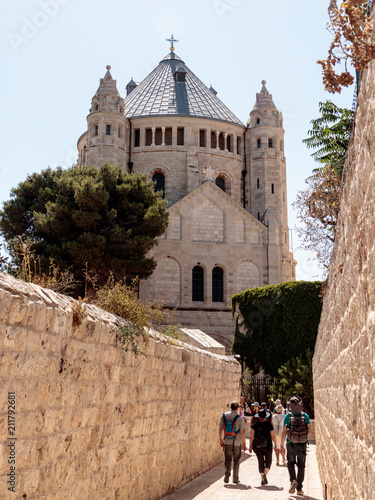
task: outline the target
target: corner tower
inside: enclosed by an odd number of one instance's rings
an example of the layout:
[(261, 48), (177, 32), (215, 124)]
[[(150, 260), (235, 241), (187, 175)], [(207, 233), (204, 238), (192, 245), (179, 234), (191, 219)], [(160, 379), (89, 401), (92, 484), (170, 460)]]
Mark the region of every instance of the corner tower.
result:
[[(284, 153), (284, 134), (282, 113), (276, 107), (271, 96), (266, 87), (266, 83), (263, 79), (261, 91), (256, 94), (256, 101), (247, 124), (248, 128), (246, 132), (246, 158), (249, 174), (247, 189), (249, 211), (252, 215), (270, 228), (270, 235), (273, 245), (277, 246), (279, 254), (277, 260), (282, 260), (282, 276), (278, 271), (274, 278), (270, 278), (270, 283), (293, 279), (295, 279), (294, 262), (289, 246), (289, 233), (287, 207), (286, 163)], [(272, 232), (270, 224), (276, 226)]]
[(78, 165), (98, 165), (105, 162), (124, 165), (126, 164), (127, 153), (126, 140), (128, 136), (128, 121), (125, 115), (125, 107), (123, 98), (119, 94), (116, 83), (110, 72), (111, 66), (106, 66), (107, 71), (104, 77), (100, 79), (100, 84), (91, 102), (90, 114), (87, 117), (87, 131), (78, 139), (78, 149), (80, 153)]

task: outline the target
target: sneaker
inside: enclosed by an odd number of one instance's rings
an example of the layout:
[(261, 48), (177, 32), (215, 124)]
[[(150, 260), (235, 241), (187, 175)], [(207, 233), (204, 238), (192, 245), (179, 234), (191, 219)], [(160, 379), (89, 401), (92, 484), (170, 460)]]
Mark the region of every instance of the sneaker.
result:
[(298, 490), (297, 491), (297, 495), (302, 496), (304, 496), (304, 493), (302, 489)]
[(297, 486), (297, 481), (295, 480), (293, 480), (290, 487), (289, 492), (291, 494), (293, 494), (294, 493)]
[(235, 484), (240, 483), (240, 480), (238, 479), (234, 480), (236, 479), (233, 479), (233, 483)]
[(265, 484), (263, 478), (261, 481), (261, 485), (263, 486)]
[(230, 476), (226, 475), (224, 477), (224, 483), (228, 483), (229, 481), (229, 477)]
[(264, 480), (263, 478), (264, 485), (267, 485), (268, 483), (267, 477), (266, 474), (263, 474), (263, 476)]

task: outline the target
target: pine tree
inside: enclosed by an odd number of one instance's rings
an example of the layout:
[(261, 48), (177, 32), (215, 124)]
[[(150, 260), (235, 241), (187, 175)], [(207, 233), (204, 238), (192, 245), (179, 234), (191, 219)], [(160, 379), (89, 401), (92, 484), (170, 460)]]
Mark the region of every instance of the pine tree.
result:
[(146, 278), (151, 274), (156, 265), (155, 261), (145, 254), (156, 244), (156, 238), (165, 231), (168, 223), (167, 202), (161, 198), (160, 194), (155, 192), (153, 184), (142, 175), (124, 173), (120, 167), (106, 164), (98, 168), (90, 167), (63, 169), (47, 169), (38, 174), (31, 174), (11, 192), (11, 199), (4, 203), (3, 209), (0, 213), (0, 230), (6, 241), (12, 257), (12, 265), (17, 267), (17, 252), (19, 237), (27, 238), (31, 241), (33, 253), (40, 258), (42, 268), (48, 265), (51, 258), (62, 270), (69, 269), (75, 279), (82, 283), (84, 278), (85, 269), (96, 278), (98, 284), (104, 284), (112, 273), (116, 280), (135, 277)]

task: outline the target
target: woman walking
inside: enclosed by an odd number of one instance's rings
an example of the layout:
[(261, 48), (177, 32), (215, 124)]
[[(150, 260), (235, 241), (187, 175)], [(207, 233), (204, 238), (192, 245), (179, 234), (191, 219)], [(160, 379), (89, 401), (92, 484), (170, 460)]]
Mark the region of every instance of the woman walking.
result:
[(280, 404), (275, 408), (277, 412), (272, 415), (272, 425), (273, 425), (276, 438), (277, 445), (275, 449), (276, 459), (277, 460), (276, 465), (279, 465), (280, 454), (281, 452), (283, 463), (286, 461), (285, 456), (285, 450), (283, 449), (280, 450), (281, 441), (281, 437), (283, 429), (284, 414), (283, 413), (283, 406)]
[(273, 426), (270, 422), (266, 421), (266, 417), (267, 415), (265, 410), (259, 410), (258, 415), (259, 419), (252, 426), (250, 437), (250, 444), (249, 451), (251, 452), (253, 448), (258, 460), (258, 468), (261, 478), (261, 485), (265, 485), (268, 484), (267, 476), (271, 467), (272, 461), (272, 441), (274, 444), (276, 452), (277, 447), (276, 438)]

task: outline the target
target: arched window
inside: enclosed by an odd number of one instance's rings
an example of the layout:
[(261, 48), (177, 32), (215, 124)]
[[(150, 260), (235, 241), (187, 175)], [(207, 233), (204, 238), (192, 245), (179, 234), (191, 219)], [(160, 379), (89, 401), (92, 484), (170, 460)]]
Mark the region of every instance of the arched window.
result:
[(212, 271), (212, 302), (223, 302), (223, 270), (219, 267), (215, 267)]
[(215, 184), (221, 189), (225, 192), (225, 180), (221, 177), (217, 177), (215, 181)]
[(161, 173), (155, 173), (152, 178), (153, 182), (155, 183), (154, 190), (157, 191), (162, 191), (162, 196), (164, 200), (165, 196), (165, 178), (163, 174)]
[(204, 301), (204, 273), (203, 269), (199, 266), (195, 266), (192, 271), (192, 300), (195, 301)]
[(219, 148), (220, 150), (224, 150), (225, 148), (225, 142), (223, 133), (220, 133), (219, 136)]

